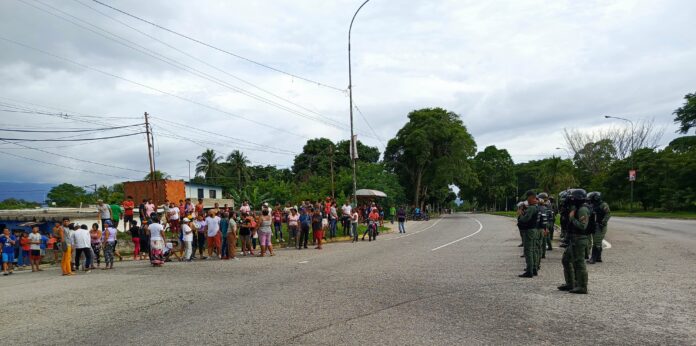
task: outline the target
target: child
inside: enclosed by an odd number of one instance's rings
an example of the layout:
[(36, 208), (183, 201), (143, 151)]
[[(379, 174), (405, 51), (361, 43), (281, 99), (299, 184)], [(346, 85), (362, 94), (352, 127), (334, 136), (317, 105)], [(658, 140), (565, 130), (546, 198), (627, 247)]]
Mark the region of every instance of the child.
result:
[(29, 257), (31, 246), (30, 241), (26, 232), (22, 232), (21, 237), (19, 242), (20, 246), (20, 256), (18, 262), (18, 266), (25, 267), (26, 267), (28, 262), (29, 262)]
[(16, 237), (10, 233), (10, 229), (4, 227), (2, 236), (0, 236), (0, 245), (1, 243), (0, 251), (2, 254), (2, 267), (3, 275), (9, 275), (13, 273), (14, 251), (14, 246), (16, 241)]
[(28, 236), (29, 242), (30, 257), (30, 261), (32, 272), (41, 271), (40, 267), (41, 255), (41, 247), (42, 237), (39, 231), (39, 226), (35, 224), (32, 228), (32, 233)]

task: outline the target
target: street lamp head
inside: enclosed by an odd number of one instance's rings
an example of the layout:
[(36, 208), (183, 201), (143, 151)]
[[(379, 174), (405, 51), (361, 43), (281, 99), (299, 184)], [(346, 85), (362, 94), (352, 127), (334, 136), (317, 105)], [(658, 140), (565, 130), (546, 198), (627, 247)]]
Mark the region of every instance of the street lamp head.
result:
[(611, 116), (606, 115), (604, 116), (606, 119), (613, 118)]

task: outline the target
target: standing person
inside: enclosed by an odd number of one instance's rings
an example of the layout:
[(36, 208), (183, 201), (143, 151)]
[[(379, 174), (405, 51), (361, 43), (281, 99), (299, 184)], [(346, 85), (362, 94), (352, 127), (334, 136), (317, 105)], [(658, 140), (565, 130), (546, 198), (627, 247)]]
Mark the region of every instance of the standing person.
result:
[(358, 233), (359, 217), (359, 213), (357, 209), (352, 209), (351, 213), (350, 223), (351, 225), (352, 243), (357, 243), (358, 241)]
[(246, 213), (242, 212), (242, 219), (243, 217), (242, 223), (240, 227), (240, 234), (239, 232), (241, 243), (241, 247), (243, 256), (247, 256), (247, 250), (253, 257), (253, 252), (251, 249), (251, 240), (250, 240), (252, 224), (253, 219)]
[(331, 239), (335, 238), (336, 236), (338, 217), (337, 208), (336, 203), (332, 201), (331, 204), (329, 211), (329, 234)]
[(147, 202), (147, 199), (143, 199), (141, 203), (139, 204), (138, 209), (139, 217), (141, 224), (148, 219), (146, 212), (145, 206)]
[(591, 230), (590, 219), (591, 211), (584, 202), (587, 196), (585, 191), (580, 189), (571, 190), (567, 198), (571, 201), (572, 208), (569, 214), (569, 227), (567, 237), (569, 237), (569, 243), (563, 255), (562, 261), (564, 272), (565, 284), (558, 287), (559, 290), (577, 294), (587, 294), (588, 290), (588, 274), (586, 268), (586, 264), (584, 257), (588, 240), (588, 235)]
[(590, 192), (588, 195), (588, 199), (590, 203), (590, 207), (593, 208), (596, 218), (596, 223), (594, 232), (591, 235), (592, 244), (593, 244), (591, 257), (587, 264), (602, 263), (602, 246), (603, 240), (606, 235), (608, 223), (611, 217), (611, 212), (608, 204), (602, 200), (600, 192)]
[(526, 209), (518, 209), (518, 226), (523, 234), (523, 240), (524, 254), (526, 265), (526, 271), (518, 276), (520, 277), (531, 278), (537, 274), (537, 257), (540, 256), (538, 244), (536, 244), (540, 241), (537, 220), (538, 218), (537, 197), (535, 192), (530, 190), (526, 192), (527, 201), (527, 205)]
[(92, 265), (92, 257), (91, 240), (90, 233), (86, 225), (84, 224), (73, 233), (73, 241), (75, 248), (75, 256), (76, 270), (80, 270), (81, 255), (84, 254), (85, 258), (85, 262), (83, 268), (84, 272), (89, 272)]
[(148, 221), (144, 220), (141, 224), (140, 231), (140, 238), (139, 236), (140, 244), (140, 260), (143, 260), (146, 255), (149, 260), (150, 256), (150, 234), (149, 230)]
[(244, 200), (241, 207), (240, 206), (240, 211), (242, 214), (246, 214), (248, 215), (251, 213), (251, 209), (247, 200)]
[(284, 242), (282, 230), (282, 227), (283, 213), (281, 209), (279, 204), (278, 203), (273, 211), (272, 217), (275, 236), (279, 243), (280, 242)]
[(391, 224), (395, 224), (394, 223), (396, 216), (396, 211), (397, 213), (395, 206), (392, 205), (389, 210), (390, 214)]
[(159, 267), (163, 265), (164, 261), (164, 250), (165, 242), (164, 227), (159, 222), (159, 215), (154, 215), (157, 217), (153, 217), (152, 223), (148, 227), (150, 235), (151, 262), (153, 266)]
[[(27, 263), (30, 263), (31, 244), (27, 233), (22, 230), (19, 242), (20, 247), (20, 251), (18, 263), (18, 266), (21, 266), (23, 268), (27, 266)], [(33, 266), (32, 269), (33, 271)]]
[(295, 244), (299, 235), (299, 217), (300, 217), (295, 208), (291, 208), (290, 213), (287, 218), (288, 220), (288, 235), (290, 239), (287, 241), (293, 241)]
[[(118, 229), (122, 216), (123, 212), (120, 205), (116, 204), (112, 204), (110, 205), (111, 211), (111, 218), (114, 228)], [(124, 226), (124, 232), (126, 227), (127, 226)]]
[(102, 233), (99, 227), (99, 223), (93, 223), (90, 232), (89, 231), (90, 237), (90, 244), (92, 251), (94, 255), (94, 261), (93, 260), (91, 268), (94, 269), (94, 263), (96, 261), (98, 267), (100, 267), (101, 261), (100, 253), (101, 251)]
[(55, 265), (58, 261), (57, 248), (55, 244), (56, 244), (56, 238), (54, 234), (50, 232), (48, 236), (49, 238), (46, 245), (47, 253), (48, 257), (54, 259), (51, 261), (51, 265)]
[(30, 245), (30, 261), (32, 272), (41, 271), (40, 267), (41, 257), (41, 235), (39, 232), (39, 225), (33, 225), (31, 235), (30, 233), (28, 237)]
[(403, 233), (404, 234), (406, 233), (405, 228), (406, 216), (406, 212), (403, 206), (401, 206), (397, 212), (398, 225), (399, 229), (399, 233)]
[(183, 219), (182, 230), (184, 247), (185, 251), (184, 252), (184, 261), (191, 262), (193, 237), (192, 223), (190, 219), (186, 218)]
[(308, 207), (302, 207), (300, 213), (299, 219), (300, 225), (300, 233), (297, 239), (297, 249), (303, 249), (301, 248), (307, 249), (309, 233), (312, 221), (312, 217), (308, 213)]
[(221, 210), (220, 227), (220, 233), (222, 237), (222, 244), (220, 253), (221, 255), (221, 259), (225, 260), (229, 259), (227, 237), (229, 230), (229, 214), (225, 213), (223, 208)]
[(129, 232), (131, 236), (131, 240), (134, 246), (133, 259), (137, 261), (140, 257), (140, 253), (141, 249), (140, 245), (141, 229), (137, 226), (137, 221), (131, 220), (130, 223), (129, 228)]
[(206, 216), (204, 212), (204, 208), (203, 199), (199, 198), (197, 203), (195, 206), (195, 211), (197, 218), (200, 214), (204, 219)]
[(3, 244), (0, 248), (2, 253), (2, 267), (3, 275), (7, 276), (13, 273), (14, 251), (14, 246), (16, 242), (16, 237), (10, 233), (10, 229), (4, 226), (2, 236), (0, 236), (0, 244)]
[(190, 198), (186, 198), (184, 209), (185, 207), (184, 217), (188, 218), (189, 220), (193, 220), (195, 217), (195, 207), (192, 202)]
[(207, 235), (208, 257), (212, 257), (213, 251), (220, 258), (221, 239), (220, 228), (220, 217), (217, 216), (214, 210), (211, 210), (209, 216), (205, 220), (207, 227)]
[(107, 221), (111, 221), (112, 217), (111, 216), (111, 207), (103, 202), (104, 201), (100, 199), (96, 202), (98, 203), (97, 210), (99, 216), (99, 220), (101, 223), (102, 229), (105, 230), (106, 228), (106, 223)]
[(236, 213), (232, 213), (232, 215), (228, 221), (228, 228), (226, 246), (227, 244), (227, 255), (229, 259), (233, 259), (237, 260), (236, 256), (237, 234), (237, 222), (235, 221)]
[(106, 227), (103, 237), (104, 239), (103, 245), (105, 262), (105, 267), (101, 270), (113, 269), (114, 254), (116, 243), (117, 230), (113, 226), (110, 220), (107, 220)]
[(70, 239), (69, 227), (70, 219), (64, 216), (63, 221), (63, 225), (57, 229), (59, 234), (57, 235), (59, 238), (59, 246), (62, 252), (61, 267), (62, 271), (62, 275), (67, 276), (73, 275), (71, 265), (71, 261), (72, 253)]
[(312, 228), (313, 236), (316, 241), (317, 246), (314, 248), (320, 250), (322, 249), (322, 242), (324, 234), (325, 224), (324, 222), (325, 218), (323, 218), (321, 210), (316, 209), (313, 214), (311, 219), (312, 221)]
[(134, 209), (135, 205), (132, 196), (127, 196), (126, 200), (122, 202), (122, 207), (124, 211), (124, 217), (123, 215), (124, 225), (124, 229), (127, 233), (129, 231), (132, 224), (132, 221), (134, 221)]
[(264, 257), (268, 249), (270, 256), (274, 256), (272, 248), (271, 240), (272, 232), (271, 226), (273, 222), (272, 217), (268, 208), (262, 209), (262, 215), (260, 219), (260, 223), (258, 231), (261, 250), (261, 252), (257, 257)]
[(170, 231), (172, 232), (173, 238), (177, 239), (179, 234), (180, 219), (181, 217), (180, 213), (180, 209), (176, 206), (174, 202), (170, 202), (167, 214), (167, 219), (170, 226)]
[(342, 220), (344, 236), (346, 236), (350, 235), (352, 224), (351, 220), (352, 216), (352, 207), (349, 202), (350, 201), (346, 200), (341, 208), (342, 212)]
[[(194, 224), (196, 231), (196, 236), (197, 246), (199, 253), (200, 259), (204, 260), (208, 258), (204, 254), (206, 241), (207, 227), (206, 221), (203, 214), (197, 214), (197, 218)], [(195, 250), (194, 253), (195, 256)]]

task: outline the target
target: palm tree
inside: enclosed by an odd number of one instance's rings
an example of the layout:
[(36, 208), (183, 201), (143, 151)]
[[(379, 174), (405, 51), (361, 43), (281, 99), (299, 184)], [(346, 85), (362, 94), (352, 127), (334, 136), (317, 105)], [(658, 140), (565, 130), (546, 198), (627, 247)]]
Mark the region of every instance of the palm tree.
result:
[(248, 165), (250, 162), (244, 154), (238, 150), (234, 150), (233, 152), (228, 155), (227, 160), (229, 162), (231, 170), (237, 177), (237, 181), (238, 185), (236, 189), (241, 190), (243, 181), (249, 179), (248, 172)]
[(218, 164), (222, 157), (218, 156), (213, 149), (208, 149), (196, 158), (200, 161), (196, 164), (196, 175), (203, 173), (205, 178), (212, 178), (218, 172), (219, 168)]

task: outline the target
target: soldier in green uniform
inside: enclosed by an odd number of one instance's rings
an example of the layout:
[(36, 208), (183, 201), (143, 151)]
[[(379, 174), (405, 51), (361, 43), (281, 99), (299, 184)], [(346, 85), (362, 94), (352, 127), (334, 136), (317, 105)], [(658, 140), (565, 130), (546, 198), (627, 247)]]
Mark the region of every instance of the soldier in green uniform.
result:
[(568, 191), (561, 191), (559, 194), (559, 210), (561, 231), (560, 234), (560, 247), (566, 248), (568, 244), (567, 229), (568, 231), (568, 215), (570, 211), (569, 208), (569, 203), (567, 203)]
[(538, 245), (539, 240), (538, 229), (538, 213), (536, 192), (529, 190), (526, 195), (528, 206), (523, 211), (522, 209), (518, 210), (518, 226), (523, 234), (523, 243), (526, 266), (525, 272), (518, 277), (532, 278), (535, 275), (537, 275), (537, 256), (540, 256)]
[(588, 199), (592, 208), (596, 216), (596, 227), (594, 232), (591, 237), (593, 246), (591, 257), (587, 263), (592, 264), (599, 262), (602, 263), (602, 243), (607, 231), (607, 227), (611, 214), (609, 206), (606, 202), (602, 201), (600, 192), (590, 192), (588, 195)]
[(590, 222), (591, 211), (585, 203), (587, 195), (584, 189), (575, 189), (570, 191), (568, 198), (571, 205), (571, 210), (569, 214), (569, 227), (567, 236), (569, 239), (568, 246), (565, 251), (562, 260), (564, 270), (565, 284), (557, 288), (560, 290), (578, 294), (587, 294), (588, 275), (584, 258), (585, 249), (587, 245), (589, 231), (588, 226), (593, 227)]

